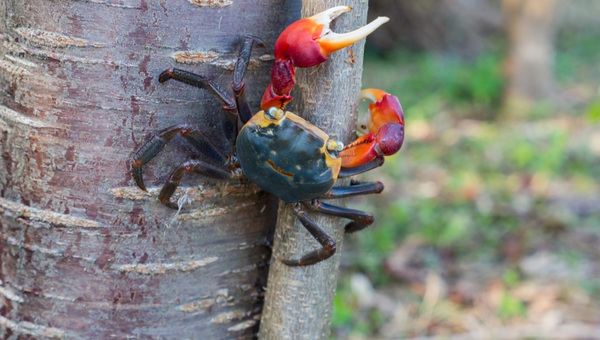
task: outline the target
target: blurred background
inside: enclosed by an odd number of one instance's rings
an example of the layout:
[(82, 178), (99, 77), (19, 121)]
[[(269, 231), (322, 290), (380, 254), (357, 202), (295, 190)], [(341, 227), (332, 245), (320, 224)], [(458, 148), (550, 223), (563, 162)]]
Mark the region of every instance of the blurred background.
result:
[(398, 96), (405, 110), (406, 134), (403, 150), (386, 160), (383, 167), (364, 177), (383, 181), (386, 187), (384, 193), (355, 200), (351, 206), (374, 212), (378, 220), (372, 228), (346, 237), (337, 296), (335, 300), (332, 338), (346, 339), (600, 339), (600, 0), (371, 0), (370, 14), (390, 16), (391, 21), (369, 38), (362, 87), (378, 87)]

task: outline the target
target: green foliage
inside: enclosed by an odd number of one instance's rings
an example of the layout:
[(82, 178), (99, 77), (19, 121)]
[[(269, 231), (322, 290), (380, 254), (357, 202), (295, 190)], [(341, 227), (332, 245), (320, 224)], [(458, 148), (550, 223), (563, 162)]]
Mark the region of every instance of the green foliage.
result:
[(600, 69), (598, 66), (598, 60), (599, 46), (597, 34), (573, 34), (572, 32), (562, 31), (561, 36), (558, 40), (556, 60), (555, 73), (558, 80), (563, 83), (569, 83), (576, 80), (579, 81), (593, 82), (600, 78)]
[(331, 320), (332, 327), (345, 327), (349, 326), (352, 322), (354, 314), (354, 309), (347, 302), (350, 297), (348, 295), (348, 288), (340, 289), (340, 291), (345, 293), (343, 294), (336, 294), (334, 297), (333, 306), (334, 312), (332, 316), (332, 322)]
[(503, 86), (504, 84), (500, 68), (501, 62), (499, 56), (491, 54), (478, 58), (472, 65), (466, 64), (461, 64), (452, 70), (452, 80), (448, 85), (447, 93), (446, 95), (448, 99), (455, 100), (467, 103), (477, 103), (486, 107), (491, 108), (495, 107), (500, 104)]
[(599, 123), (600, 121), (600, 98), (595, 98), (589, 105), (586, 110), (586, 117), (588, 121), (590, 124)]
[(500, 104), (504, 83), (501, 70), (501, 57), (497, 54), (490, 54), (480, 57), (473, 61), (455, 58), (441, 57), (435, 55), (398, 50), (393, 54), (382, 60), (374, 60), (367, 57), (364, 68), (370, 72), (364, 75), (364, 83), (380, 88), (384, 88), (389, 92), (398, 94), (405, 109), (410, 106), (411, 117), (428, 118), (436, 114), (445, 105), (449, 105), (459, 108), (476, 104), (477, 109), (491, 112)]
[(517, 269), (513, 269), (515, 268), (510, 268), (504, 272), (503, 277), (502, 277), (504, 282), (506, 286), (510, 287), (514, 286), (521, 280), (521, 276)]
[(508, 319), (514, 317), (523, 317), (526, 313), (526, 306), (524, 302), (513, 296), (505, 292), (502, 296), (500, 305), (498, 311), (497, 311), (501, 319)]

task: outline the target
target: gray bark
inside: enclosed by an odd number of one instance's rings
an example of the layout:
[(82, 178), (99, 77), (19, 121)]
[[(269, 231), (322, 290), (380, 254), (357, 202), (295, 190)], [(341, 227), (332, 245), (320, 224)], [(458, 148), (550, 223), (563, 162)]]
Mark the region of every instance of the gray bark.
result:
[[(519, 104), (527, 104), (544, 99), (551, 99), (554, 91), (553, 67), (554, 59), (555, 14), (560, 0), (503, 0), (503, 6), (506, 22), (509, 46), (506, 64), (507, 87), (505, 93), (505, 101), (508, 110), (518, 110), (523, 109)], [(511, 115), (518, 115), (518, 112), (512, 112)]]
[(262, 92), (269, 82), (269, 70), (273, 44), (279, 32), (299, 14), (299, 3), (280, 0), (265, 2), (216, 0), (164, 1), (127, 0), (49, 1), (0, 0), (0, 297), (0, 338), (136, 338), (249, 338), (257, 331), (270, 255), (268, 240), (274, 220), (274, 200), (255, 186), (231, 182), (214, 182), (189, 174), (177, 196), (188, 193), (190, 211), (177, 214), (159, 203), (155, 195), (174, 166), (196, 155), (179, 139), (167, 146), (143, 171), (150, 194), (138, 190), (131, 177), (131, 155), (155, 132), (176, 123), (191, 122), (205, 128), (215, 140), (220, 140), (220, 105), (209, 93), (174, 82), (158, 84), (156, 77), (165, 68), (176, 66), (210, 76), (227, 88), (231, 82), (231, 68), (236, 57), (240, 35), (251, 34), (261, 37), (271, 48), (254, 50), (255, 58), (247, 75), (247, 91), (252, 107), (257, 108)]
[[(315, 265), (306, 267), (289, 267), (274, 259), (271, 264), (265, 302), (259, 335), (261, 339), (329, 339), (332, 305), (335, 293), (343, 236), (343, 226), (349, 221), (308, 212), (309, 217), (337, 241), (337, 253), (332, 257)], [(363, 61), (364, 39), (352, 46), (332, 54), (327, 62), (313, 69), (297, 69), (298, 83), (292, 94), (295, 98), (290, 109), (322, 129), (334, 138), (347, 143), (355, 138), (354, 132), (357, 116)], [(286, 259), (298, 258), (320, 246), (298, 221), (287, 203), (281, 202), (279, 210), (274, 243), (273, 256)], [(348, 5), (354, 9), (350, 12), (342, 15), (334, 21), (333, 30), (337, 32), (347, 32), (365, 24), (368, 4), (364, 1), (314, 1), (303, 0), (302, 16), (307, 17), (331, 7), (339, 5)], [(334, 204), (344, 205), (344, 202), (333, 201)]]

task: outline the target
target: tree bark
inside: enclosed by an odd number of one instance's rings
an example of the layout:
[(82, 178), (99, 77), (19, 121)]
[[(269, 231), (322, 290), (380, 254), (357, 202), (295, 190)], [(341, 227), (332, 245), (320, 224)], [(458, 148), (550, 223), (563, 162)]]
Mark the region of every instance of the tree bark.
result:
[[(259, 335), (261, 339), (329, 339), (332, 307), (337, 281), (340, 256), (344, 231), (343, 227), (348, 221), (319, 214), (307, 212), (312, 219), (337, 241), (337, 253), (330, 258), (313, 266), (301, 267), (289, 267), (276, 260), (272, 261), (269, 276), (265, 303)], [(297, 69), (298, 84), (293, 92), (292, 110), (322, 129), (332, 137), (347, 143), (355, 138), (354, 134), (356, 123), (361, 82), (364, 46), (365, 39), (347, 48), (332, 54), (324, 64), (312, 69)], [(273, 257), (286, 259), (297, 258), (320, 246), (297, 220), (288, 203), (280, 202), (274, 244)], [(306, 17), (338, 5), (348, 5), (354, 9), (350, 12), (342, 15), (333, 22), (332, 29), (337, 32), (346, 32), (366, 24), (366, 19), (368, 4), (364, 1), (331, 1), (303, 0), (302, 17)], [(334, 201), (334, 204), (344, 205), (343, 201)]]
[(170, 67), (180, 67), (209, 76), (229, 88), (241, 35), (250, 34), (263, 38), (270, 48), (257, 48), (247, 76), (247, 93), (252, 107), (258, 108), (261, 94), (269, 82), (269, 71), (275, 37), (299, 15), (299, 2), (279, 0), (266, 1), (230, 0), (151, 1), (137, 0), (44, 1), (0, 0), (0, 247), (0, 338), (150, 338), (249, 338), (257, 331), (270, 255), (269, 242), (276, 202), (254, 185), (229, 182), (214, 182), (189, 174), (176, 197), (189, 199), (190, 211), (177, 213), (157, 202), (156, 193), (173, 167), (196, 155), (180, 139), (169, 144), (144, 170), (145, 181), (151, 186), (149, 195), (138, 189), (131, 178), (131, 156), (155, 132), (177, 123), (195, 123), (226, 146), (219, 127), (220, 104), (208, 93), (173, 81), (162, 85), (157, 82), (157, 74)]
[(506, 70), (507, 86), (505, 92), (505, 105), (510, 114), (514, 115), (521, 111), (525, 111), (531, 103), (544, 99), (551, 99), (554, 88), (553, 66), (554, 58), (555, 13), (559, 0), (503, 0), (503, 7), (508, 35), (509, 49), (506, 62)]

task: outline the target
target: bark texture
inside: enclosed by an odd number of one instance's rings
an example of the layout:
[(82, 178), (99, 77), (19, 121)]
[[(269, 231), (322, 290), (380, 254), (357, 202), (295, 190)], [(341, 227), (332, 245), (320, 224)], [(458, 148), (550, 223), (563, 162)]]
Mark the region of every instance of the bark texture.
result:
[[(329, 259), (312, 266), (304, 267), (289, 267), (276, 260), (272, 260), (265, 302), (259, 335), (261, 339), (329, 339), (332, 307), (337, 281), (344, 226), (349, 221), (307, 211), (311, 219), (337, 241), (337, 253)], [(322, 129), (331, 136), (346, 143), (354, 139), (361, 82), (364, 46), (365, 39), (352, 46), (332, 54), (324, 64), (312, 69), (297, 69), (298, 83), (292, 94), (294, 98), (290, 109)], [(274, 257), (287, 259), (300, 257), (320, 246), (297, 220), (288, 203), (280, 202), (273, 252)], [(364, 1), (314, 1), (304, 0), (302, 10), (302, 17), (307, 17), (331, 7), (342, 5), (349, 5), (353, 10), (338, 17), (331, 28), (337, 32), (347, 32), (365, 24), (368, 4)], [(345, 205), (342, 201), (332, 201), (333, 204)]]
[(268, 1), (230, 0), (150, 1), (141, 0), (33, 1), (0, 0), (0, 339), (35, 338), (196, 338), (215, 339), (248, 338), (257, 332), (270, 253), (268, 240), (274, 220), (274, 200), (254, 185), (211, 181), (189, 174), (176, 197), (189, 199), (187, 212), (176, 213), (157, 202), (156, 193), (173, 167), (196, 155), (178, 138), (143, 169), (150, 193), (141, 192), (132, 181), (130, 164), (132, 155), (155, 132), (179, 122), (195, 123), (220, 141), (220, 105), (209, 93), (172, 81), (163, 85), (157, 82), (157, 74), (169, 67), (179, 67), (213, 77), (225, 88), (230, 87), (232, 67), (236, 57), (241, 35), (250, 34), (263, 38), (270, 48), (257, 48), (247, 76), (247, 92), (252, 106), (256, 108), (268, 80), (273, 43), (281, 30), (299, 16), (299, 2), (279, 0)]
[(553, 67), (554, 61), (555, 14), (560, 0), (503, 0), (503, 5), (508, 35), (509, 49), (506, 62), (507, 84), (505, 97), (507, 106), (509, 110), (514, 107), (519, 108), (519, 103), (523, 102), (526, 104), (544, 99), (550, 99), (554, 91)]

